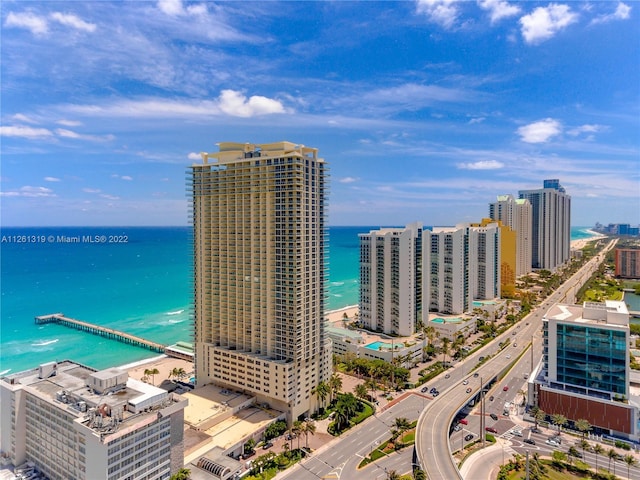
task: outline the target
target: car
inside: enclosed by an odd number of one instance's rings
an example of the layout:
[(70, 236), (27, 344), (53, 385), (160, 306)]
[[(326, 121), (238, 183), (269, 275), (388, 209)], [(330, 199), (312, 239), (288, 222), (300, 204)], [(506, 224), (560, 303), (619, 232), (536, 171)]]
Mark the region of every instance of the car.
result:
[(480, 362), (482, 362), (485, 358), (484, 356), (480, 356), (478, 360)]
[(509, 390), (509, 388), (506, 384), (503, 388), (503, 392), (504, 390), (505, 392)]
[(516, 335), (516, 334), (515, 330), (513, 333), (512, 331), (512, 335)]
[(529, 374), (527, 373), (524, 374), (524, 379), (528, 379)]
[(494, 396), (493, 395), (489, 397), (489, 400), (492, 401), (494, 400)]
[(474, 437), (474, 435), (472, 434), (467, 434), (464, 438), (465, 441), (469, 441), (473, 439)]
[(455, 432), (456, 430), (456, 432), (461, 430), (462, 429), (461, 425), (457, 424), (459, 425), (455, 425), (453, 429)]
[(491, 413), (490, 416), (494, 421), (497, 421), (498, 420), (498, 416), (494, 413)]
[(470, 382), (466, 379), (461, 383), (464, 385), (468, 385), (469, 383)]
[(479, 375), (478, 371), (477, 373), (476, 371), (473, 375), (474, 378), (477, 378)]
[(466, 391), (467, 395), (469, 393), (471, 393), (472, 389), (471, 388), (467, 388)]
[(439, 392), (437, 391), (432, 394), (433, 397), (437, 397), (439, 394)]
[(434, 387), (432, 387), (429, 391), (429, 393), (433, 394), (434, 393), (438, 390)]
[(506, 355), (506, 358), (509, 359), (512, 357), (510, 355)]
[(533, 433), (537, 433), (539, 434), (543, 432), (539, 429), (535, 427), (533, 427), (532, 429), (531, 427), (531, 432)]
[(529, 324), (529, 322), (526, 322), (527, 327)]
[(496, 433), (497, 435), (498, 431), (493, 427), (485, 427), (485, 429), (486, 431), (492, 433)]
[(459, 423), (464, 425), (468, 425), (468, 420), (463, 418), (459, 420)]
[(525, 443), (531, 445), (536, 445), (536, 444), (535, 440), (528, 438), (527, 438), (522, 441)]
[(559, 444), (553, 440), (551, 439), (547, 439), (545, 443), (552, 446), (558, 446)]
[(517, 343), (514, 342), (513, 347), (517, 347)]
[(511, 433), (515, 436), (522, 437), (523, 435), (521, 431), (519, 430), (511, 430)]
[(266, 450), (272, 447), (273, 447), (273, 443), (271, 442), (266, 442), (262, 447), (263, 450)]
[(428, 390), (428, 386), (427, 388), (426, 386), (422, 388), (421, 391), (423, 393), (427, 392)]
[(450, 378), (450, 374), (447, 373), (445, 376), (445, 380), (446, 379)]

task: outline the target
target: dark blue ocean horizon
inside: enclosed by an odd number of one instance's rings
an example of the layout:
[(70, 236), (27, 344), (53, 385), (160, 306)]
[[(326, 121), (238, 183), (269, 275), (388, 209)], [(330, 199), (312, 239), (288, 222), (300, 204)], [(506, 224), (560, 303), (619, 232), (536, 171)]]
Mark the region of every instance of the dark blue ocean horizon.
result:
[[(28, 369), (49, 361), (71, 359), (96, 368), (103, 368), (135, 362), (158, 354), (57, 325), (35, 325), (34, 317), (59, 312), (71, 317), (124, 331), (164, 344), (192, 340), (190, 316), (191, 291), (190, 227), (1, 227), (0, 233), (0, 374)], [(327, 310), (335, 310), (357, 304), (359, 292), (359, 248), (358, 235), (380, 226), (330, 226), (329, 231), (329, 277)], [(572, 240), (589, 237), (588, 227), (573, 227)]]

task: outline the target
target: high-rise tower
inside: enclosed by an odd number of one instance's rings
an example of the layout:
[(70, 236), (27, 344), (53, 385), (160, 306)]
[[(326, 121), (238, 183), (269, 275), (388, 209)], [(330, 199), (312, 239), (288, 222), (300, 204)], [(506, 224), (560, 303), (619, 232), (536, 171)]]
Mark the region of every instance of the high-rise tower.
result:
[(542, 189), (518, 191), (520, 199), (527, 199), (531, 203), (532, 209), (532, 268), (554, 270), (559, 266), (565, 263), (570, 257), (570, 242), (571, 198), (560, 184), (558, 179), (544, 180)]
[(331, 366), (331, 341), (323, 334), (326, 264), (325, 231), (327, 168), (316, 149), (288, 142), (265, 144), (219, 143), (219, 152), (202, 154), (203, 163), (194, 164), (190, 169), (189, 187), (192, 199), (194, 282), (195, 364), (197, 385), (210, 383), (256, 395), (258, 401), (288, 413), (289, 422), (309, 413), (317, 406), (313, 390), (319, 382), (328, 380)]
[(516, 199), (511, 195), (499, 195), (496, 202), (489, 204), (489, 217), (494, 220), (500, 220), (505, 225), (509, 227), (516, 232), (516, 265), (515, 276), (527, 275), (531, 271), (532, 265), (532, 210), (530, 202), (526, 199)]

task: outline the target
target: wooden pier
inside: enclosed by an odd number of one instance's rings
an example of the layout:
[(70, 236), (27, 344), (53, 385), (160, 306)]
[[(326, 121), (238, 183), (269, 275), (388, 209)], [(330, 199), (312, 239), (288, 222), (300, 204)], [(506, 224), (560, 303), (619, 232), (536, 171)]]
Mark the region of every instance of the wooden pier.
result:
[(79, 320), (66, 317), (61, 313), (57, 313), (35, 317), (35, 324), (41, 324), (54, 323), (79, 330), (102, 336), (109, 339), (119, 341), (128, 344), (151, 350), (156, 352), (165, 353), (166, 346), (161, 344), (150, 341), (137, 336), (133, 335), (113, 329), (93, 324)]

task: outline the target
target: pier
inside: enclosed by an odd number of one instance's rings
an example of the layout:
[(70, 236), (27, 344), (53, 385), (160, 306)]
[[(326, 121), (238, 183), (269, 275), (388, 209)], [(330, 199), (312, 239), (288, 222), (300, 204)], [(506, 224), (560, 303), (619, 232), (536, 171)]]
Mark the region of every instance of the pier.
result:
[(166, 346), (137, 336), (113, 329), (66, 317), (61, 313), (52, 314), (35, 317), (35, 324), (42, 324), (53, 323), (102, 336), (109, 339), (119, 341), (128, 344), (151, 350), (156, 352), (165, 353)]

